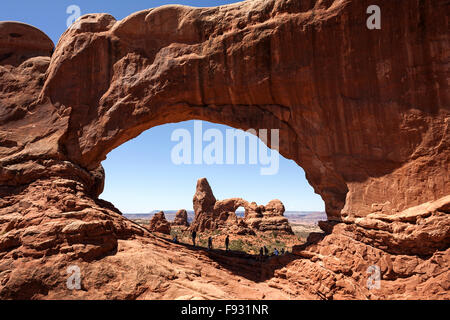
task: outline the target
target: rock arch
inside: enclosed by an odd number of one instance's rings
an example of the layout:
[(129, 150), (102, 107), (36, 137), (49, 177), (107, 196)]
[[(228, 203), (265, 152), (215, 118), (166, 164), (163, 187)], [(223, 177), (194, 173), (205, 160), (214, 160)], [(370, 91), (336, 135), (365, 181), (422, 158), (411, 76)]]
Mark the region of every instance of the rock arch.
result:
[[(285, 208), (282, 202), (277, 199), (272, 200), (266, 205), (259, 205), (254, 202), (249, 202), (241, 198), (232, 198), (221, 200), (216, 199), (206, 178), (202, 178), (198, 180), (193, 200), (193, 205), (195, 216), (190, 228), (191, 231), (202, 232), (206, 230), (211, 231), (222, 229), (228, 232), (239, 234), (250, 234), (254, 235), (256, 231), (275, 231), (290, 234), (294, 234), (287, 218), (284, 217)], [(241, 207), (245, 209), (244, 217), (237, 217), (236, 210)]]
[[(107, 14), (87, 15), (63, 34), (51, 59), (52, 43), (32, 27), (13, 23), (0, 23), (0, 45), (6, 44), (16, 52), (27, 52), (0, 60), (1, 89), (0, 94), (0, 205), (7, 232), (36, 221), (23, 218), (23, 213), (37, 204), (21, 201), (32, 193), (49, 194), (40, 210), (57, 215), (71, 208), (94, 208), (113, 214), (94, 225), (72, 225), (66, 233), (93, 230), (104, 239), (110, 230), (116, 230), (113, 238), (141, 232), (116, 217), (112, 206), (96, 199), (103, 189), (104, 174), (100, 164), (109, 151), (156, 125), (193, 119), (207, 120), (243, 129), (280, 128), (280, 152), (303, 167), (308, 180), (324, 201), (330, 222), (322, 226), (329, 234), (335, 226), (360, 242), (390, 253), (431, 256), (436, 250), (447, 250), (449, 243), (448, 208), (450, 184), (449, 155), (449, 106), (447, 65), (448, 37), (446, 30), (445, 1), (428, 2), (410, 1), (406, 3), (382, 0), (383, 26), (381, 30), (368, 30), (365, 26), (365, 10), (371, 1), (331, 0), (303, 1), (259, 0), (212, 8), (192, 8), (181, 6), (167, 6), (138, 12), (119, 22)], [(22, 236), (2, 237), (3, 251), (26, 246)], [(86, 200), (82, 205), (67, 195), (66, 191)], [(95, 220), (94, 212), (82, 221)], [(33, 35), (42, 40), (37, 46)]]

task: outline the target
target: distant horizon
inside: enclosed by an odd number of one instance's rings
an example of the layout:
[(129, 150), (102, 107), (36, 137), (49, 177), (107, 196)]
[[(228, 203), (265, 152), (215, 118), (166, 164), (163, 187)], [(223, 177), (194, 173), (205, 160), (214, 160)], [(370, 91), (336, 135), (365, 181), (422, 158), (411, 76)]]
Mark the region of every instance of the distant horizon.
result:
[[(167, 209), (165, 210), (156, 209), (149, 212), (122, 212), (122, 214), (131, 215), (144, 215), (153, 214), (161, 211), (170, 213), (172, 212), (176, 212), (183, 209)], [(286, 210), (285, 213), (298, 213), (326, 213), (326, 211), (314, 210)], [(189, 213), (195, 212), (192, 210), (184, 209), (185, 210)], [(236, 212), (245, 212), (243, 211), (237, 210)]]

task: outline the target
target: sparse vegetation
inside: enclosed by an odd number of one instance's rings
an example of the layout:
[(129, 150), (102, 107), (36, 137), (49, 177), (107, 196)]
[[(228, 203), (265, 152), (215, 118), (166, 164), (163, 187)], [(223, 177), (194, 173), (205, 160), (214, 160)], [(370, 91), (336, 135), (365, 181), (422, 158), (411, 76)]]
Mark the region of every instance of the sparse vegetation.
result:
[[(269, 232), (260, 232), (253, 236), (234, 235), (230, 233), (230, 250), (244, 252), (250, 254), (258, 255), (261, 247), (265, 245), (271, 254), (275, 248), (279, 251), (283, 249), (288, 252), (292, 250), (292, 246), (304, 243), (311, 232), (322, 232), (317, 226), (298, 224), (291, 224), (294, 234), (293, 236), (275, 231)], [(225, 240), (226, 234), (221, 230), (215, 230), (211, 232), (197, 233), (196, 246), (207, 248), (208, 244), (208, 239), (211, 235), (213, 239), (213, 249), (225, 250)], [(186, 227), (172, 227), (170, 237), (170, 241), (176, 235), (179, 242), (192, 245), (191, 232), (186, 229)]]
[(230, 242), (229, 249), (233, 251), (244, 251), (244, 242), (240, 239), (236, 240), (231, 240)]

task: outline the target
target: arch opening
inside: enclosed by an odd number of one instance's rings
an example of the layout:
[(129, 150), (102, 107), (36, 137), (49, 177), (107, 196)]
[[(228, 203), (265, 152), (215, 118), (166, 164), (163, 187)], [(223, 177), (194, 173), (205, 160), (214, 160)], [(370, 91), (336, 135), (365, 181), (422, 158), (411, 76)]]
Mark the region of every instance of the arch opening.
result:
[[(250, 135), (241, 130), (219, 124), (203, 121), (202, 138), (208, 138), (213, 133), (221, 134), (208, 141), (204, 140), (201, 149), (203, 158), (200, 163), (195, 163), (196, 120), (158, 126), (145, 131), (137, 137), (110, 152), (106, 160), (102, 162), (106, 173), (105, 189), (101, 197), (114, 203), (114, 197), (127, 190), (133, 190), (129, 195), (141, 186), (147, 191), (146, 182), (152, 187), (153, 192), (162, 187), (167, 194), (172, 190), (181, 193), (182, 189), (187, 191), (182, 203), (177, 203), (175, 208), (169, 206), (169, 201), (158, 202), (156, 197), (150, 197), (149, 203), (162, 203), (151, 207), (139, 206), (131, 207), (122, 202), (115, 202), (120, 210), (129, 213), (157, 210), (186, 208), (192, 210), (192, 198), (195, 192), (195, 186), (197, 179), (206, 176), (215, 187), (220, 189), (215, 191), (221, 199), (234, 198), (244, 194), (242, 185), (251, 190), (248, 197), (243, 197), (248, 201), (264, 204), (277, 197), (281, 197), (283, 193), (288, 194), (290, 199), (294, 199), (293, 192), (288, 192), (291, 187), (297, 190), (298, 198), (292, 205), (286, 205), (287, 210), (324, 211), (324, 201), (317, 195), (309, 184), (301, 167), (269, 148), (256, 136), (254, 141), (249, 139)], [(188, 163), (183, 163), (173, 157), (180, 145), (186, 141), (184, 137), (178, 140), (180, 129), (190, 134), (188, 146), (192, 149)], [(240, 132), (234, 138), (234, 148), (227, 162), (227, 131)], [(215, 158), (216, 162), (210, 163), (209, 154), (215, 155), (212, 144), (223, 149), (218, 151), (222, 156)], [(266, 161), (273, 160), (272, 167), (278, 166), (278, 170), (273, 172), (261, 170), (270, 166)], [(188, 182), (182, 188), (178, 188), (170, 181), (179, 181), (184, 179)], [(131, 184), (122, 189), (124, 181), (134, 181), (138, 182), (135, 189)], [(260, 197), (257, 190), (266, 189), (272, 185), (273, 195), (268, 192), (263, 192)], [(278, 160), (270, 159), (270, 153), (277, 155)], [(260, 160), (259, 153), (266, 153), (265, 159)], [(258, 145), (256, 151), (249, 151), (254, 145)], [(223, 142), (216, 144), (218, 138), (223, 138)], [(240, 141), (244, 141), (244, 149), (240, 145)], [(241, 211), (245, 211), (244, 207), (240, 205)], [(294, 188), (297, 183), (300, 188)], [(151, 196), (151, 190), (146, 196)], [(145, 197), (145, 192), (139, 195)], [(245, 154), (241, 156), (242, 149)], [(166, 174), (168, 179), (163, 179)]]
[[(197, 120), (161, 125), (144, 132), (136, 138), (111, 152), (103, 163), (106, 175), (105, 190), (100, 197), (111, 202), (129, 218), (143, 224), (152, 217), (151, 213), (163, 211), (167, 220), (173, 222), (176, 213), (181, 209), (187, 210), (189, 222), (196, 219), (192, 200), (195, 193), (196, 182), (199, 178), (207, 177), (210, 182), (216, 196), (228, 213), (220, 230), (227, 230), (231, 226), (237, 237), (252, 234), (251, 228), (238, 230), (233, 229), (236, 224), (244, 227), (245, 222), (250, 218), (252, 209), (263, 210), (273, 199), (279, 199), (284, 205), (282, 213), (289, 221), (291, 216), (297, 219), (302, 215), (307, 215), (311, 212), (324, 212), (324, 202), (314, 191), (307, 181), (303, 169), (294, 162), (283, 157), (275, 150), (271, 150), (256, 136), (231, 127), (203, 121), (201, 136), (205, 139), (202, 149), (204, 158), (202, 163), (195, 163), (194, 147), (198, 126)], [(191, 160), (187, 163), (180, 163), (173, 157), (182, 140), (172, 139), (183, 133), (190, 133)], [(266, 154), (265, 161), (273, 154), (277, 156), (278, 171), (274, 174), (266, 175), (260, 170), (271, 166), (266, 162), (260, 163), (259, 154)], [(234, 135), (233, 161), (227, 163), (227, 132), (230, 138), (230, 131), (239, 134)], [(262, 229), (275, 243), (277, 232), (270, 231), (278, 227), (269, 225), (264, 221), (268, 225)], [(207, 156), (210, 152), (213, 156), (223, 153), (223, 161), (217, 158), (218, 163), (210, 163)], [(228, 199), (243, 198), (226, 210)], [(287, 237), (291, 246), (298, 243), (294, 237)], [(213, 144), (220, 147), (224, 150), (210, 150)], [(256, 247), (249, 246), (244, 250), (257, 251)], [(246, 143), (244, 148), (239, 146), (240, 139)], [(206, 232), (212, 232), (217, 238), (218, 232), (211, 229)], [(257, 152), (256, 162), (252, 161), (254, 152)], [(214, 144), (221, 136), (225, 141)], [(185, 243), (190, 241), (185, 233)], [(179, 233), (172, 231), (171, 236)], [(208, 139), (215, 133), (214, 139)], [(256, 145), (256, 151), (251, 149)], [(243, 150), (244, 158), (240, 155)], [(174, 230), (181, 229), (175, 226)]]
[(242, 206), (241, 206), (237, 208), (235, 212), (236, 216), (239, 218), (244, 218), (245, 216), (245, 208)]

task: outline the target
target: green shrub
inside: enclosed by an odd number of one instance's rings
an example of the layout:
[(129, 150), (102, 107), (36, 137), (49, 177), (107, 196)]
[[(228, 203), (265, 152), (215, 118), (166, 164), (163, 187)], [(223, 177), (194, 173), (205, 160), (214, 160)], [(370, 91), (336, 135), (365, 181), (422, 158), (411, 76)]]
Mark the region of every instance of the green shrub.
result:
[(237, 251), (244, 251), (244, 245), (243, 241), (239, 239), (240, 240), (231, 240), (229, 246), (230, 250)]

